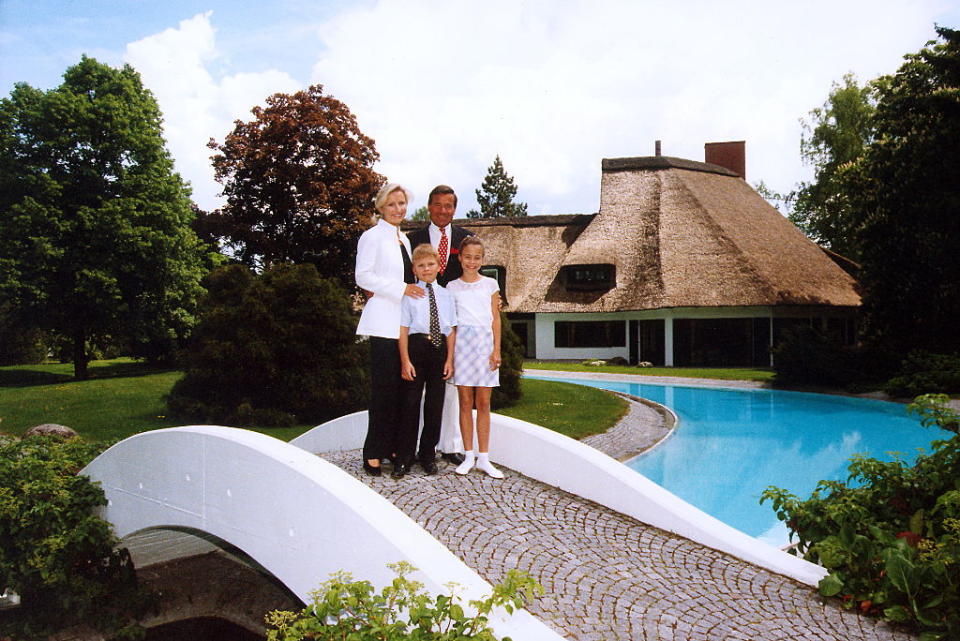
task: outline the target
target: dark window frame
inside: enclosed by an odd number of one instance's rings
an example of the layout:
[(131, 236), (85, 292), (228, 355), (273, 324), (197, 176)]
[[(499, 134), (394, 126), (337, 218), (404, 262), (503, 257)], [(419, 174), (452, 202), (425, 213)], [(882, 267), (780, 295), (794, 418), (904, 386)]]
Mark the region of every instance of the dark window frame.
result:
[(626, 347), (627, 323), (625, 319), (619, 320), (565, 321), (554, 321), (554, 348), (605, 348)]
[[(500, 291), (500, 297), (503, 305), (507, 305), (506, 284), (506, 270), (505, 266), (493, 264), (481, 266), (479, 272), (481, 275), (493, 278), (497, 281)], [(490, 271), (494, 271), (493, 275), (491, 275)]]
[(563, 282), (568, 290), (579, 291), (588, 291), (607, 290), (616, 286), (616, 267), (612, 264), (581, 264), (579, 265), (564, 265), (561, 270)]

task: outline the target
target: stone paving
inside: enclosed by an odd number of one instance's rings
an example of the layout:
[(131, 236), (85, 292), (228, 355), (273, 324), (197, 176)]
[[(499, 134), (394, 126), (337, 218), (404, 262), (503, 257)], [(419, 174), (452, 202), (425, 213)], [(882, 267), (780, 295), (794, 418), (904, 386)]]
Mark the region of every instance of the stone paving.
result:
[(530, 605), (529, 610), (571, 641), (631, 640), (640, 641), (855, 641), (898, 641), (912, 639), (911, 635), (821, 600), (814, 589), (714, 550), (644, 524), (609, 509), (503, 468), (506, 478), (498, 482), (475, 470), (466, 476), (455, 475), (453, 466), (440, 461), (440, 475), (429, 478), (416, 466), (413, 473), (398, 481), (386, 475), (374, 479), (362, 474), (359, 450), (322, 455), (362, 480), (410, 516), (488, 581), (496, 584), (512, 567), (528, 571), (545, 587), (546, 593)]
[(671, 411), (658, 404), (627, 394), (617, 394), (629, 401), (629, 409), (626, 415), (612, 428), (603, 433), (592, 435), (582, 439), (584, 443), (599, 450), (620, 461), (629, 460), (657, 445), (669, 435), (675, 427), (677, 418)]

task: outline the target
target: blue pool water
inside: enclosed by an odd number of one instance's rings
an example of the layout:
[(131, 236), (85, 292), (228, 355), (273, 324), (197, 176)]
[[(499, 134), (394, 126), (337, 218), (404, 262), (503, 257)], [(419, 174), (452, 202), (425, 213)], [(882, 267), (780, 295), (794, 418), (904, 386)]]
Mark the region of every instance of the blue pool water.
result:
[(629, 466), (693, 505), (744, 532), (780, 547), (788, 542), (788, 531), (777, 519), (769, 502), (759, 505), (760, 493), (770, 485), (787, 489), (802, 498), (808, 497), (820, 479), (845, 480), (850, 456), (859, 453), (890, 461), (898, 451), (903, 459), (913, 461), (920, 447), (929, 450), (930, 441), (950, 436), (943, 430), (923, 428), (915, 416), (908, 415), (904, 405), (875, 400), (818, 394), (752, 389), (742, 390), (653, 385), (577, 379), (565, 379), (569, 382), (627, 393), (660, 403), (672, 409), (681, 420), (676, 432), (651, 451), (628, 462)]

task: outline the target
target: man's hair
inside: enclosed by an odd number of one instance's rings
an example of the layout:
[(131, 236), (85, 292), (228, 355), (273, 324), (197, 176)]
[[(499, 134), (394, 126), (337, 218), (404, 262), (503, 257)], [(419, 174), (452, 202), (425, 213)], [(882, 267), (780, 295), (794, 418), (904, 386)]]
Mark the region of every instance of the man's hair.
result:
[(439, 264), (439, 255), (436, 249), (430, 243), (424, 243), (415, 247), (412, 254), (411, 261), (413, 264), (418, 260), (427, 256), (432, 256)]
[(452, 194), (454, 198), (454, 205), (456, 208), (458, 200), (455, 192), (451, 186), (441, 184), (433, 188), (429, 194), (428, 199), (428, 207), (432, 202), (434, 195)]

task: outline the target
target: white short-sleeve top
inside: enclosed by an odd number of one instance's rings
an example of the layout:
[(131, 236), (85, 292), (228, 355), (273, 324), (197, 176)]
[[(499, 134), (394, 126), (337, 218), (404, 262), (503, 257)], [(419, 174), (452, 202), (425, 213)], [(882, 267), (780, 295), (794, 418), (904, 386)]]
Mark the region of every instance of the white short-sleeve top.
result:
[(453, 295), (456, 307), (458, 326), (473, 326), (490, 328), (493, 321), (491, 299), (492, 295), (499, 292), (499, 287), (496, 280), (482, 275), (479, 280), (471, 283), (464, 282), (462, 278), (449, 282), (445, 288)]

